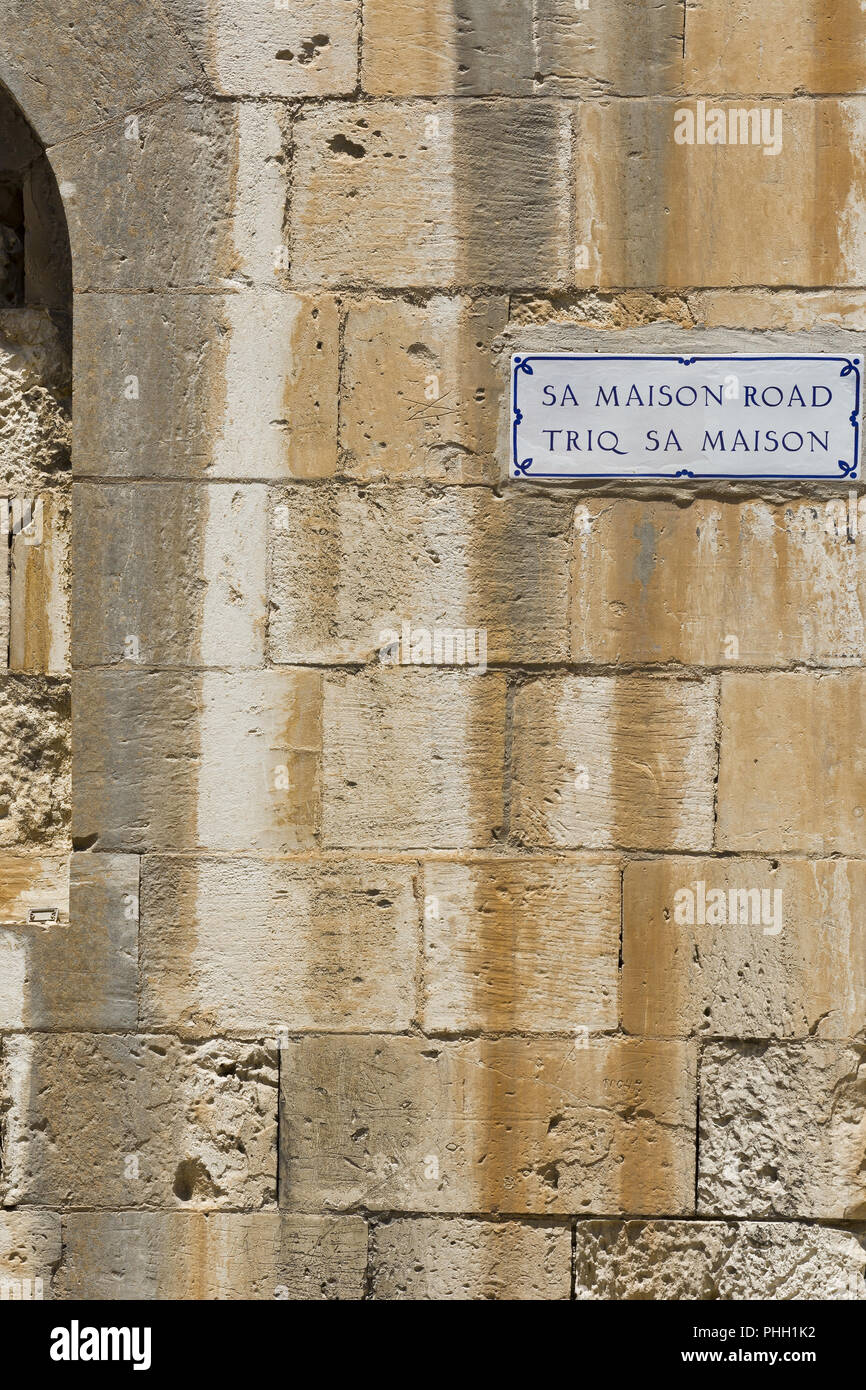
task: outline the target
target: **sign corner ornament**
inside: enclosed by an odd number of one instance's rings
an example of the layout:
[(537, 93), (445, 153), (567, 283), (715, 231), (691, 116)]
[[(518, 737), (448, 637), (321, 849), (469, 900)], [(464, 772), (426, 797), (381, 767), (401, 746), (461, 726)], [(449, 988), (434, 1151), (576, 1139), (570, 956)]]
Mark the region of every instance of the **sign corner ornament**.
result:
[(628, 355), (525, 353), (512, 355), (512, 415), (510, 471), (515, 480), (585, 478), (857, 481), (859, 468), (862, 357), (837, 354)]

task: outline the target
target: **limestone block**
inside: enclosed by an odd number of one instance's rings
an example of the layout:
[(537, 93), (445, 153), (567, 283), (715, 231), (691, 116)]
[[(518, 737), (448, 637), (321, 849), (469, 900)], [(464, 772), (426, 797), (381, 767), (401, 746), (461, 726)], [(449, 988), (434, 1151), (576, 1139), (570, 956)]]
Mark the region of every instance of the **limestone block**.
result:
[(757, 500), (738, 505), (698, 500), (686, 508), (671, 503), (609, 500), (579, 506), (574, 529), (574, 596), (571, 627), (574, 662), (678, 662), (722, 666), (844, 661), (862, 658), (866, 645), (866, 547), (850, 543), (843, 513), (839, 526), (839, 503), (796, 501), (780, 506)]
[[(296, 151), (291, 214), (294, 275), (301, 284), (371, 284), (400, 287), (561, 285), (568, 275), (569, 201), (565, 185), (570, 136), (568, 111), (553, 103), (486, 102), (412, 104), (409, 108), (372, 102), (361, 105), (323, 104), (306, 110), (296, 124)], [(486, 170), (492, 151), (496, 154), (497, 178), (491, 181)]]
[(69, 924), (69, 854), (37, 856), (25, 850), (14, 853), (6, 852), (0, 854), (0, 926), (26, 926), (30, 912), (56, 908), (58, 923)]
[(592, 1039), (586, 1047), (569, 1040), (508, 1039), (446, 1043), (422, 1039), (319, 1035), (291, 1042), (281, 1055), (280, 1191), (283, 1204), (307, 1210), (365, 1208), (385, 1211), (567, 1213), (583, 1211), (688, 1213), (692, 1209), (694, 1154), (694, 1060), (688, 1046), (681, 1043)]
[(61, 1223), (59, 1215), (47, 1211), (23, 1210), (0, 1212), (0, 1301), (48, 1299), (52, 1297), (52, 1281), (61, 1259)]
[(624, 289), (611, 293), (576, 291), (551, 296), (528, 293), (511, 297), (511, 319), (512, 330), (520, 325), (532, 325), (534, 338), (543, 326), (556, 325), (568, 326), (571, 334), (587, 329), (594, 330), (615, 328), (623, 332), (650, 325), (657, 331), (668, 322), (687, 329), (693, 328), (697, 320), (691, 306), (701, 295), (712, 293), (696, 291), (690, 295), (635, 289)]
[(70, 820), (70, 755), (69, 736), (70, 694), (68, 681), (56, 678), (6, 675), (0, 679), (0, 849), (24, 845), (33, 848), (65, 847)]
[(806, 331), (818, 325), (830, 325), (862, 333), (866, 325), (866, 293), (857, 290), (843, 291), (821, 290), (817, 291), (745, 289), (741, 290), (698, 291), (689, 298), (696, 323), (712, 328), (736, 328), (754, 330)]
[(552, 92), (589, 98), (606, 94), (645, 95), (670, 93), (682, 88), (683, 6), (672, 0), (649, 7), (637, 0), (595, 0), (582, 10), (571, 0), (541, 0), (537, 6), (525, 0), (469, 0), (457, 11), (445, 0), (407, 0), (397, 10), (385, 0), (367, 0), (364, 11), (363, 82), (366, 91), (394, 96), (450, 94), (524, 96)]
[(620, 870), (618, 864), (593, 861), (535, 860), (492, 860), (462, 864), (429, 861), (423, 870), (425, 1002), (421, 1021), (426, 1032), (497, 1031), (549, 1032), (618, 1028), (618, 966), (620, 923)]
[(175, 483), (140, 484), (75, 484), (73, 507), (75, 568), (74, 639), (77, 665), (140, 665), (247, 667), (263, 664), (266, 613), (266, 488), (253, 484)]
[(483, 671), (487, 664), (508, 661), (553, 661), (565, 659), (571, 509), (567, 503), (515, 494), (497, 498), (487, 488), (452, 488), (433, 495), (419, 488), (333, 486), (272, 491), (269, 512), (272, 556), (269, 635), (272, 661), (292, 663), (385, 662), (392, 664), (456, 664)]
[(410, 96), (443, 94), (476, 95), (533, 95), (535, 62), (533, 39), (533, 8), (529, 0), (468, 0), (457, 10), (450, 0), (406, 0), (396, 7), (387, 0), (365, 0), (362, 80), (365, 91), (390, 96)]
[(809, 1301), (865, 1299), (866, 1229), (840, 1230), (803, 1223), (741, 1222), (615, 1222), (590, 1220), (577, 1222), (576, 1293), (577, 1300), (796, 1300)]
[(866, 756), (859, 733), (866, 687), (863, 670), (824, 673), (803, 672), (725, 675), (721, 683), (721, 728), (717, 842), (719, 848), (739, 851), (796, 850), (819, 854), (862, 854), (866, 799)]
[(698, 1206), (700, 1214), (751, 1217), (771, 1216), (857, 1220), (866, 1217), (866, 1083), (861, 1045), (812, 1039), (795, 1043), (710, 1043), (704, 1049), (699, 1071), (700, 1115)]
[(683, 88), (683, 6), (676, 0), (665, 0), (649, 6), (641, 0), (591, 0), (584, 8), (570, 0), (538, 0), (535, 22), (537, 54), (535, 80), (543, 91), (591, 98), (609, 94), (644, 96), (673, 93)]
[(65, 1033), (7, 1037), (3, 1045), (2, 1093), (11, 1099), (5, 1119), (3, 1190), (5, 1204), (109, 1208), (147, 1206), (254, 1210), (275, 1203), (276, 1101), (276, 1055), (259, 1044), (214, 1040), (200, 1044), (184, 1044), (169, 1036), (127, 1036)]
[[(866, 164), (857, 154), (866, 140), (866, 99), (855, 97), (840, 99), (730, 102), (666, 101), (606, 101), (581, 107), (577, 144), (575, 242), (587, 249), (574, 275), (580, 287), (657, 286), (860, 286), (866, 273)], [(733, 111), (766, 111), (771, 141), (777, 120), (781, 149), (767, 156), (764, 144), (739, 141), (740, 117), (736, 118), (737, 143), (698, 143), (701, 112), (721, 111), (727, 135)], [(689, 111), (695, 120), (694, 143), (676, 143), (675, 131), (688, 132), (677, 111)]]
[(261, 1034), (279, 1029), (335, 1028), (403, 1031), (413, 1020), (418, 943), (418, 917), (412, 865), (365, 862), (294, 863), (270, 859), (197, 859), (162, 856), (145, 860), (142, 888), (142, 1016), (153, 1027), (192, 1027), (199, 1031)]
[(512, 830), (525, 844), (599, 848), (622, 846), (647, 849), (709, 848), (712, 842), (716, 683), (649, 678), (556, 676), (541, 678), (519, 688), (515, 695), (512, 774)]
[(76, 798), (73, 831), (76, 840), (98, 840), (100, 849), (148, 850), (181, 847), (280, 853), (311, 844), (318, 822), (321, 739), (321, 682), (315, 673), (284, 670), (241, 673), (138, 672), (123, 670), (79, 672), (74, 678), (73, 737), (76, 753)]
[(544, 1226), (511, 1222), (495, 1223), (460, 1219), (411, 1218), (379, 1223), (373, 1228), (371, 1241), (372, 1297), (379, 1300), (564, 1300), (570, 1298), (571, 1232), (567, 1226)]
[(236, 107), (236, 150), (231, 191), (231, 236), (235, 253), (231, 281), (245, 286), (286, 287), (288, 282), (287, 209), (292, 151), (291, 119), (287, 105), (281, 102), (241, 102)]
[(688, 0), (686, 15), (685, 68), (691, 92), (800, 93), (862, 92), (866, 83), (866, 17), (858, 0), (784, 0), (769, 4), (759, 0)]
[[(237, 117), (234, 107), (191, 91), (178, 99), (100, 127), (95, 132), (68, 140), (51, 152), (68, 223), (76, 290), (159, 290), (227, 285), (242, 273), (244, 247), (235, 245), (233, 217), (237, 190)], [(244, 214), (248, 221), (253, 210), (246, 208)]]
[(39, 309), (14, 308), (0, 310), (0, 398), (4, 402), (0, 420), (0, 447), (3, 459), (3, 496), (32, 504), (34, 496), (45, 482), (56, 481), (58, 473), (68, 469), (70, 460), (70, 436), (68, 398), (71, 387), (68, 347), (62, 330), (52, 322), (47, 312)]
[(371, 479), (422, 478), (437, 482), (467, 483), (498, 480), (499, 470), (495, 456), (497, 417), (501, 407), (502, 379), (493, 359), (493, 339), (506, 325), (509, 310), (505, 297), (475, 297), (434, 295), (422, 306), (391, 299), (364, 299), (348, 310), (345, 333), (345, 356), (341, 408), (341, 443), (345, 452), (344, 469), (349, 475), (365, 481)]
[(217, 90), (229, 96), (263, 96), (305, 97), (354, 92), (356, 84), (360, 0), (294, 0), (266, 5), (245, 5), (233, 0), (167, 0), (166, 9), (174, 16), (189, 39)]
[[(134, 1029), (138, 1019), (138, 859), (134, 856), (85, 853), (53, 859), (0, 855), (0, 882), (6, 905), (0, 907), (0, 1028)], [(58, 920), (50, 920), (55, 908)]]
[(367, 1239), (365, 1222), (357, 1217), (320, 1217), (271, 1212), (235, 1213), (209, 1212), (70, 1212), (64, 1219), (65, 1250), (58, 1285), (62, 1297), (70, 1299), (143, 1300), (266, 1300), (361, 1299), (364, 1293)]
[(627, 1032), (659, 1036), (702, 1034), (749, 1038), (775, 1036), (843, 1038), (855, 1036), (866, 1026), (866, 942), (861, 905), (866, 899), (866, 865), (861, 861), (720, 859), (669, 859), (627, 864), (624, 877), (622, 969), (623, 1025)]
[(74, 321), (79, 387), (74, 421), (78, 475), (108, 476), (272, 479), (328, 475), (335, 470), (337, 438), (338, 314), (334, 299), (326, 295), (307, 296), (250, 292), (229, 295), (79, 295)]
[(9, 668), (14, 671), (58, 675), (68, 674), (70, 667), (70, 506), (67, 492), (58, 490), (41, 492), (32, 504), (30, 524), (13, 535), (11, 553)]
[(43, 140), (49, 144), (118, 114), (155, 101), (182, 86), (190, 85), (198, 75), (194, 57), (160, 10), (143, 0), (101, 0), (98, 8), (78, 0), (60, 0), (37, 11), (24, 0), (4, 0), (0, 9), (0, 26), (4, 34), (3, 58), (0, 77), (16, 98)]
[(487, 846), (502, 819), (505, 718), (505, 680), (498, 675), (385, 667), (375, 673), (329, 679), (325, 684), (323, 723), (323, 843), (330, 847), (406, 848)]

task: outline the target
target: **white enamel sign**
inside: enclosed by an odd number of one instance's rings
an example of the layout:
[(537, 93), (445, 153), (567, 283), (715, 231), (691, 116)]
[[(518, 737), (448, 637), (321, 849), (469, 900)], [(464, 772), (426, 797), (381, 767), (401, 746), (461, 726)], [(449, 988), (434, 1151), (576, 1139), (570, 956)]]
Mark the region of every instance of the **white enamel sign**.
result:
[(630, 477), (651, 479), (736, 478), (854, 480), (858, 479), (862, 359), (858, 356), (655, 356), (560, 355), (516, 354), (512, 359), (510, 476), (517, 479)]

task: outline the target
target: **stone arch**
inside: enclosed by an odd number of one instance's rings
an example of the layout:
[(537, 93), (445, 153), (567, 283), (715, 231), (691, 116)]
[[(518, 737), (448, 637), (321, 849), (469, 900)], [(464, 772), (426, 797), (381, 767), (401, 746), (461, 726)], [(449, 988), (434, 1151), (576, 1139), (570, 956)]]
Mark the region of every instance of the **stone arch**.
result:
[(70, 501), (71, 278), (64, 212), (55, 181), (40, 141), (10, 94), (0, 86), (0, 739), (4, 748), (0, 773), (0, 978), (3, 982), (0, 1030), (51, 1026), (53, 995), (63, 974), (55, 955), (61, 928), (66, 931), (68, 898), (69, 792), (69, 697), (68, 548)]
[[(238, 197), (239, 147), (248, 133), (239, 103), (219, 102), (194, 52), (158, 3), (111, 0), (96, 11), (83, 0), (57, 0), (32, 6), (3, 3), (0, 79), (40, 138), (63, 200), (71, 248), (74, 315), (72, 683), (73, 779), (70, 929), (63, 941), (64, 958), (34, 956), (32, 975), (65, 974), (66, 986), (40, 988), (39, 1034), (4, 1037), (2, 1201), (29, 1219), (27, 1208), (62, 1209), (73, 1172), (74, 1201), (113, 1209), (139, 1205), (244, 1205), (232, 1185), (255, 1171), (253, 1207), (274, 1196), (275, 1113), (247, 1120), (246, 1167), (213, 1134), (192, 1145), (178, 1115), (155, 1140), (138, 1103), (139, 1083), (207, 1088), (215, 1077), (230, 1076), (219, 1103), (232, 1107), (231, 1088), (249, 1094), (261, 1049), (256, 1045), (149, 1044), (141, 1035), (161, 1025), (154, 1010), (145, 1022), (138, 1009), (138, 909), (142, 852), (201, 845), (198, 773), (207, 712), (216, 710), (217, 743), (239, 707), (246, 712), (258, 698), (241, 672), (263, 648), (262, 592), (236, 605), (239, 580), (222, 548), (228, 523), (264, 518), (263, 487), (251, 482), (269, 463), (237, 413), (225, 379), (263, 325), (253, 287), (258, 247), (247, 200)], [(71, 1123), (59, 1140), (60, 1167), (52, 1166), (33, 1116), (33, 1096), (50, 1091)], [(274, 417), (276, 373), (264, 373), (249, 419)], [(275, 118), (260, 157), (281, 155), (282, 134)], [(280, 225), (265, 228), (268, 273)], [(113, 1156), (99, 1176), (99, 1145), (105, 1141)], [(34, 1240), (39, 1246), (48, 1217), (42, 1213)], [(289, 323), (274, 312), (270, 332)], [(229, 667), (209, 681), (206, 666)], [(272, 1077), (273, 1057), (260, 1062)], [(248, 290), (242, 309), (231, 302)]]

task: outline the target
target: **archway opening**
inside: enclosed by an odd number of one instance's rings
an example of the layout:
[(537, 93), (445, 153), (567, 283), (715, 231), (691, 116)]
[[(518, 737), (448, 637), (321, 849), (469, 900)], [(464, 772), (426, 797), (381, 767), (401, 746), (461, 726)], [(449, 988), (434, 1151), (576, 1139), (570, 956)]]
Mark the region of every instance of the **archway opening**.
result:
[(11, 96), (0, 86), (0, 981), (0, 1031), (52, 1027), (44, 964), (57, 947), (57, 930), (68, 922), (70, 828), (69, 541), (71, 478), (71, 341), (72, 291), (69, 240), (62, 200), (43, 145)]

